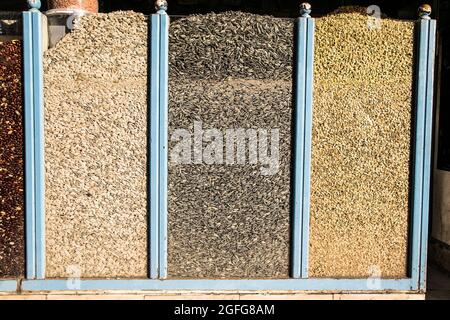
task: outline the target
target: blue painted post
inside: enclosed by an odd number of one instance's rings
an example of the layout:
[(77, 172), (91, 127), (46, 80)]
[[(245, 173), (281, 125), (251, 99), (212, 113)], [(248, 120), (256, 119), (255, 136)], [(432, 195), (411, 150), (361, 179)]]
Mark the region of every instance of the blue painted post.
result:
[(313, 77), (314, 55), (314, 19), (307, 17), (306, 69), (305, 80), (305, 98), (304, 135), (304, 163), (303, 168), (304, 172), (303, 177), (303, 196), (302, 219), (302, 269), (301, 278), (308, 278), (308, 264), (309, 242), (310, 209), (310, 178), (311, 164), (312, 132), (313, 95)]
[(304, 90), (305, 78), (305, 72), (304, 68), (306, 57), (306, 22), (304, 18), (298, 18), (296, 28), (296, 45), (295, 86), (295, 108), (294, 112), (295, 120), (295, 126), (294, 130), (295, 134), (294, 155), (294, 178), (293, 193), (294, 193), (292, 233), (292, 278), (301, 278), (302, 234), (302, 206), (303, 184), (303, 154), (304, 148), (303, 141), (303, 132), (304, 122), (303, 115), (305, 96)]
[(149, 239), (149, 257), (150, 279), (157, 279), (159, 276), (159, 129), (159, 93), (160, 95), (159, 84), (160, 72), (159, 68), (160, 44), (160, 14), (154, 14), (150, 16), (151, 27), (150, 68), (150, 86), (149, 90), (150, 94), (150, 127), (149, 129), (150, 135), (149, 188), (150, 192)]
[(416, 25), (418, 36), (418, 45), (416, 67), (416, 80), (415, 91), (416, 97), (414, 113), (414, 123), (415, 127), (414, 134), (414, 155), (413, 170), (414, 174), (413, 183), (413, 201), (412, 214), (413, 216), (411, 230), (411, 276), (417, 283), (419, 279), (419, 273), (420, 259), (419, 254), (420, 250), (422, 198), (423, 164), (423, 145), (424, 114), (426, 82), (424, 76), (426, 73), (426, 55), (422, 54), (426, 51), (426, 46), (428, 34), (428, 22), (424, 20), (419, 20)]
[(44, 165), (44, 111), (43, 88), (43, 65), (42, 28), (42, 14), (38, 11), (39, 7), (35, 1), (35, 7), (31, 10), (32, 22), (33, 61), (33, 73), (34, 117), (34, 148), (35, 154), (34, 159), (35, 165), (35, 221), (36, 225), (35, 229), (36, 235), (36, 278), (41, 279), (45, 278), (45, 178), (44, 174), (45, 170)]
[(310, 17), (311, 7), (308, 3), (302, 3), (300, 8), (301, 10), (301, 17), (297, 19), (296, 34), (295, 95), (295, 129), (294, 160), (293, 207), (291, 277), (296, 278), (307, 277), (307, 262), (309, 223), (309, 170), (311, 142), (312, 88), (313, 58), (313, 42), (314, 20)]
[(23, 81), (24, 93), (24, 124), (25, 146), (25, 225), (26, 257), (26, 279), (34, 279), (36, 276), (36, 269), (35, 218), (35, 203), (34, 199), (35, 195), (34, 148), (34, 113), (33, 84), (33, 60), (32, 21), (31, 12), (23, 12), (23, 41), (24, 77)]
[(168, 66), (169, 22), (169, 17), (166, 12), (167, 8), (167, 1), (158, 1), (157, 4), (158, 13), (160, 16), (160, 75), (160, 79), (159, 88), (160, 92), (159, 101), (159, 124), (160, 128), (159, 153), (159, 187), (160, 189), (159, 200), (159, 277), (163, 279), (167, 277), (167, 202), (168, 180)]
[[(433, 106), (434, 78), (434, 63), (435, 55), (436, 33), (436, 20), (426, 19), (430, 14), (421, 17), (425, 20), (428, 20), (428, 39), (427, 58), (426, 81), (426, 103), (424, 111), (425, 115), (424, 151), (424, 177), (423, 190), (421, 244), (420, 263), (420, 273), (419, 288), (425, 291), (426, 287), (427, 254), (428, 248), (429, 212), (430, 190), (431, 168), (432, 138)], [(431, 13), (431, 8), (429, 8), (429, 13)]]
[(411, 238), (411, 275), (414, 285), (414, 289), (425, 289), (426, 277), (426, 255), (428, 236), (429, 192), (430, 186), (431, 152), (431, 145), (432, 141), (431, 137), (433, 112), (433, 85), (435, 40), (436, 22), (430, 19), (431, 9), (430, 5), (422, 5), (419, 9), (419, 14), (420, 18), (416, 24), (418, 42), (416, 68), (416, 84), (414, 134), (414, 157), (413, 168), (414, 172), (413, 185), (412, 217)]

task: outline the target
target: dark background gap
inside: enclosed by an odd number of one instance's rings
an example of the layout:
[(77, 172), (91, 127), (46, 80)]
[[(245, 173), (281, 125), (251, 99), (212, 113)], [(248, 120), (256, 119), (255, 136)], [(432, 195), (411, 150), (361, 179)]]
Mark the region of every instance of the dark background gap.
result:
[[(170, 0), (168, 12), (170, 15), (181, 16), (192, 14), (202, 14), (212, 12), (220, 12), (232, 10), (237, 10), (250, 13), (271, 15), (279, 17), (297, 17), (299, 14), (299, 4), (302, 2), (298, 0)], [(368, 6), (374, 4), (380, 6), (382, 12), (393, 18), (410, 19), (415, 19), (418, 6), (424, 1), (420, 1), (402, 0), (393, 2), (386, 0), (379, 0), (375, 1), (365, 0), (356, 1), (340, 0), (310, 0), (313, 10), (313, 16), (320, 16), (328, 13), (336, 9), (341, 6), (355, 5), (362, 6)], [(154, 13), (154, 7), (153, 0), (130, 0), (126, 1), (108, 0), (99, 0), (100, 12), (108, 12), (118, 10), (132, 10), (148, 14)], [(27, 10), (27, 6), (26, 1), (8, 0), (3, 0), (0, 5), (2, 11), (20, 11)], [(41, 11), (47, 10), (47, 5), (46, 1), (42, 1)]]

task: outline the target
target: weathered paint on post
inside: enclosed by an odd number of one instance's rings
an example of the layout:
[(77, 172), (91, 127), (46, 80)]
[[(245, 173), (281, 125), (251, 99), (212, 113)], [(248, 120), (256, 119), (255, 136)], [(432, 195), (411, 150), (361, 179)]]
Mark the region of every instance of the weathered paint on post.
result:
[(37, 9), (31, 11), (32, 19), (33, 64), (33, 87), (34, 105), (34, 142), (35, 194), (35, 221), (36, 225), (35, 230), (36, 242), (36, 278), (41, 280), (45, 278), (45, 186), (44, 150), (45, 148), (44, 141), (44, 108), (43, 85), (43, 59), (42, 38), (43, 34), (42, 25), (42, 15)]
[(413, 182), (412, 207), (410, 237), (410, 248), (411, 252), (410, 271), (414, 289), (426, 290), (426, 264), (428, 233), (429, 207), (430, 187), (431, 155), (433, 107), (433, 87), (434, 65), (436, 20), (430, 20), (431, 7), (425, 4), (419, 8), (419, 14), (420, 18), (416, 23), (416, 41), (417, 45), (416, 56), (414, 123)]
[(168, 65), (169, 21), (169, 17), (163, 9), (157, 11), (160, 15), (160, 80), (159, 87), (160, 91), (159, 102), (160, 129), (159, 164), (159, 186), (160, 190), (159, 201), (159, 249), (159, 278), (163, 279), (167, 277), (167, 233), (168, 213), (167, 208), (168, 176)]
[(151, 34), (150, 55), (150, 86), (149, 90), (150, 96), (150, 112), (149, 116), (150, 122), (150, 126), (149, 130), (150, 134), (149, 185), (150, 194), (149, 205), (150, 210), (149, 219), (149, 259), (150, 279), (157, 279), (159, 276), (159, 190), (159, 137), (160, 129), (159, 124), (160, 120), (159, 111), (159, 93), (160, 71), (159, 67), (160, 63), (160, 14), (154, 14), (150, 16), (150, 30)]
[(308, 269), (309, 201), (309, 193), (311, 146), (311, 140), (313, 73), (314, 20), (310, 17), (311, 7), (308, 3), (301, 3), (301, 17), (297, 19), (296, 29), (295, 82), (295, 109), (294, 113), (295, 119), (294, 162), (293, 185), (293, 207), (292, 238), (291, 277), (296, 278), (306, 278)]
[(307, 18), (307, 29), (306, 64), (305, 87), (305, 101), (304, 132), (304, 142), (303, 189), (302, 224), (302, 260), (301, 267), (302, 271), (301, 278), (308, 278), (308, 264), (309, 242), (310, 212), (310, 182), (311, 160), (312, 136), (312, 124), (313, 102), (313, 94), (314, 44), (314, 19), (310, 18)]
[(426, 103), (424, 112), (425, 114), (424, 155), (423, 201), (422, 206), (422, 219), (420, 265), (420, 273), (419, 288), (425, 290), (426, 288), (426, 278), (427, 262), (428, 242), (429, 220), (430, 185), (431, 175), (432, 132), (433, 120), (433, 107), (434, 75), (435, 46), (436, 42), (436, 20), (429, 20), (428, 35), (428, 40), (426, 80)]
[(24, 91), (24, 127), (25, 149), (25, 213), (26, 267), (26, 279), (34, 279), (36, 276), (36, 254), (35, 211), (34, 201), (35, 193), (34, 148), (34, 112), (33, 83), (33, 62), (32, 19), (31, 12), (23, 12), (23, 41), (24, 77), (23, 81)]

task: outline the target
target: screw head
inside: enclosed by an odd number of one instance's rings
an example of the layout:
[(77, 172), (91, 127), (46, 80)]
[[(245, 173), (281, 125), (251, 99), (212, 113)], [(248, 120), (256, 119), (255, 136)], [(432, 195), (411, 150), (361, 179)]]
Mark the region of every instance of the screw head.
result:
[(158, 11), (162, 10), (165, 11), (168, 9), (168, 2), (165, 0), (156, 0), (155, 3), (155, 9)]
[(28, 5), (30, 9), (35, 9), (39, 10), (41, 7), (41, 1), (39, 0), (27, 0)]
[(302, 17), (309, 17), (311, 12), (311, 8), (312, 8), (310, 4), (306, 2), (300, 4), (300, 13)]
[(419, 16), (419, 17), (424, 19), (428, 19), (431, 17), (429, 17), (432, 11), (432, 9), (430, 5), (428, 4), (424, 4), (420, 6), (418, 10)]

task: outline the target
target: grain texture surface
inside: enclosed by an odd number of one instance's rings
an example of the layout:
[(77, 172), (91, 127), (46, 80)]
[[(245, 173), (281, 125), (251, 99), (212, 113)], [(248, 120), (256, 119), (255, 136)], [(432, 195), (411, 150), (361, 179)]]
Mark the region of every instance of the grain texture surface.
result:
[(147, 273), (147, 43), (148, 39), (147, 20), (143, 15), (130, 12), (117, 12), (109, 14), (93, 15), (83, 18), (75, 30), (47, 52), (44, 59), (45, 85), (46, 242), (47, 258), (47, 277), (65, 277), (79, 274), (83, 277), (145, 277)]
[(22, 68), (22, 43), (18, 41), (11, 41), (7, 42), (0, 42), (0, 278), (11, 278), (22, 277), (24, 273), (24, 188), (24, 158), (23, 111)]
[(408, 244), (407, 240), (409, 209), (408, 205), (410, 181), (413, 63), (413, 22), (382, 19), (380, 29), (368, 29), (367, 17), (362, 9), (346, 8), (340, 12), (316, 19), (315, 48), (311, 194), (310, 257), (310, 277), (358, 278), (371, 276), (387, 278), (400, 278), (406, 276)]
[(170, 28), (170, 46), (169, 55), (171, 76), (184, 76), (196, 79), (212, 79), (219, 80), (227, 77), (253, 79), (284, 79), (291, 78), (292, 73), (293, 45), (293, 20), (233, 11), (218, 14), (212, 13), (204, 15), (194, 15), (172, 22)]
[[(227, 129), (279, 129), (279, 171), (273, 175), (261, 175), (260, 164), (208, 164), (204, 161), (200, 164), (179, 164), (169, 163), (169, 228), (168, 267), (170, 277), (199, 278), (287, 278), (289, 274), (289, 260), (291, 147), (293, 22), (264, 16), (230, 12), (221, 14), (210, 14), (190, 17), (173, 22), (170, 31), (169, 130), (170, 137), (176, 129), (182, 128), (194, 133), (194, 121), (201, 122), (204, 130), (214, 128), (225, 134)], [(177, 145), (171, 140), (169, 152)], [(209, 144), (204, 141), (204, 148)]]

